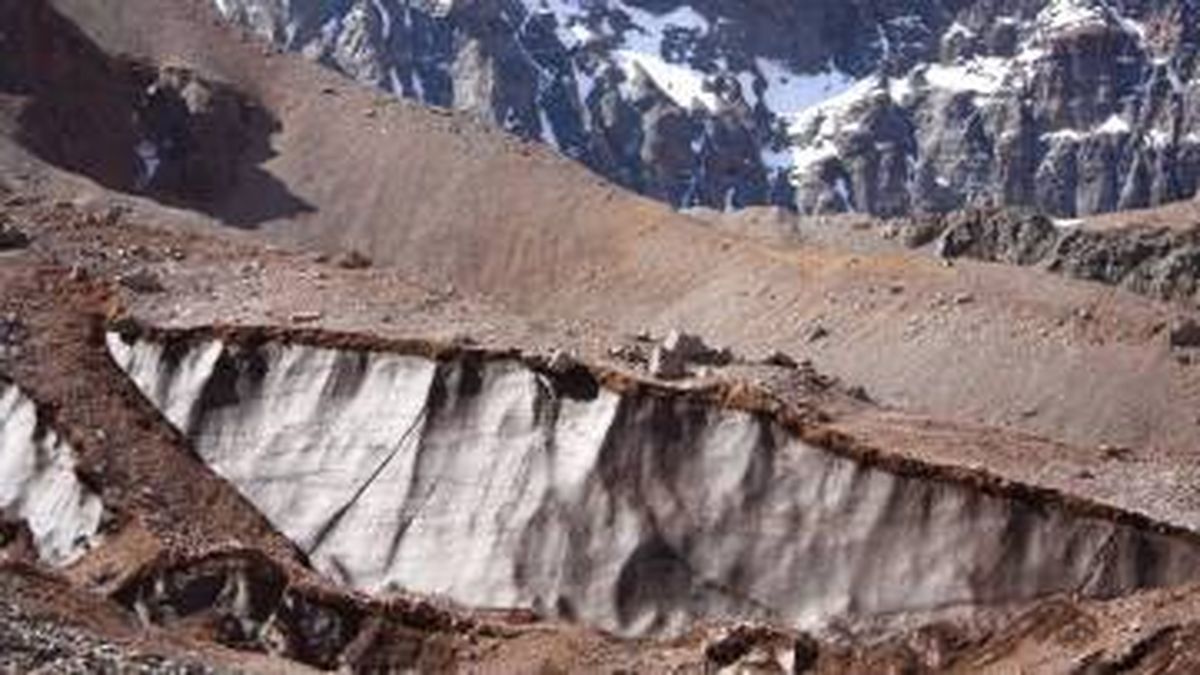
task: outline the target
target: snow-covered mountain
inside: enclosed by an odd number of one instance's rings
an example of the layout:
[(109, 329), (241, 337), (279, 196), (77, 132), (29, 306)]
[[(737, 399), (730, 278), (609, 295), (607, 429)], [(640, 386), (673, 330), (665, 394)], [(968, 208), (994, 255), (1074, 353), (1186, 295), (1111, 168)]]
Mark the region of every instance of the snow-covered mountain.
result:
[(1191, 198), (1200, 180), (1200, 4), (1195, 0), (499, 0), (214, 0), (224, 15), (277, 42), (388, 91), (435, 105), (475, 111), (522, 137), (543, 140), (621, 184), (680, 206), (736, 207), (769, 202), (811, 212), (861, 211), (889, 215), (978, 204), (1032, 205), (1062, 218)]

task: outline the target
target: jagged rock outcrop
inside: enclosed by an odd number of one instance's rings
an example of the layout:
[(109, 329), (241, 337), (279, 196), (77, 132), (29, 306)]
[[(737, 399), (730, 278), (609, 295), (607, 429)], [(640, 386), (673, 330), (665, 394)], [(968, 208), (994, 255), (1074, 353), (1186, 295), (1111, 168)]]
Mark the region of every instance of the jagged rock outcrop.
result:
[(969, 211), (950, 215), (943, 224), (945, 230), (938, 243), (938, 254), (948, 258), (961, 257), (1023, 265), (1041, 261), (1050, 251), (1058, 237), (1058, 232), (1052, 221), (1039, 215), (1025, 216), (1003, 211)]
[(524, 137), (544, 140), (617, 182), (679, 206), (733, 207), (771, 203), (811, 212), (858, 211), (889, 215), (989, 204), (1035, 206), (1055, 215), (1072, 216), (1157, 204), (1192, 196), (1200, 179), (1200, 8), (1191, 0), (1018, 0), (1014, 2), (754, 2), (611, 0), (585, 3), (566, 0), (350, 0), (343, 2), (252, 0), (214, 0), (229, 19), (375, 86), (432, 104), (471, 110)]
[(1174, 228), (1168, 227), (1136, 226), (1110, 229), (1095, 229), (1076, 225), (1058, 226), (1044, 216), (997, 210), (976, 210), (933, 219), (937, 228), (945, 228), (938, 243), (938, 252), (945, 257), (967, 257), (987, 261), (1042, 266), (1051, 271), (1075, 278), (1118, 286), (1161, 300), (1194, 301), (1200, 286), (1200, 225)]
[(40, 416), (35, 404), (12, 383), (0, 379), (0, 521), (24, 522), (31, 534), (39, 557), (50, 564), (63, 565), (70, 563), (89, 550), (96, 542), (104, 511), (100, 497), (78, 478), (73, 449)]
[(828, 622), (1032, 599), (1054, 591), (1104, 597), (1195, 577), (1200, 549), (1190, 536), (1138, 526), (1137, 519), (1020, 489), (989, 487), (927, 467), (887, 463), (804, 440), (771, 410), (636, 382), (600, 380), (585, 368), (565, 376), (514, 355), (467, 353), (437, 355), (428, 345), (393, 351), (312, 346), (295, 342), (132, 331), (107, 338), (112, 356), (151, 401), (190, 439), (200, 457), (241, 491), (326, 574), (363, 591), (403, 589), (440, 594), (473, 606), (522, 607), (589, 622), (626, 635), (676, 631), (698, 617), (766, 617), (802, 628), (827, 626)]

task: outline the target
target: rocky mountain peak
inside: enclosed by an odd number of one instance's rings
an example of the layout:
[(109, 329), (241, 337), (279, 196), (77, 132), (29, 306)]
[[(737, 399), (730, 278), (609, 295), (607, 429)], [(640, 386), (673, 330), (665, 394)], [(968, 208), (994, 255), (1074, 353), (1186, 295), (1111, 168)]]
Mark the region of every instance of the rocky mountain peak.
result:
[(682, 207), (734, 208), (759, 204), (781, 205), (808, 213), (856, 211), (888, 216), (982, 205), (1030, 205), (1060, 218), (1159, 204), (1194, 196), (1200, 176), (1200, 81), (1196, 73), (1200, 12), (1193, 0), (979, 0), (952, 2), (739, 2), (704, 0), (215, 0), (223, 15), (279, 43), (382, 89), (434, 105), (471, 110), (523, 138), (542, 140), (624, 186)]

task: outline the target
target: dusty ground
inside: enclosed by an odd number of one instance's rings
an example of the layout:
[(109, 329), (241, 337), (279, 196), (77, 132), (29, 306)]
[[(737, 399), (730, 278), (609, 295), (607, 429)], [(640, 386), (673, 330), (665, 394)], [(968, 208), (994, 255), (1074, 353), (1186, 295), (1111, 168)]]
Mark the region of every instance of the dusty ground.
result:
[[(66, 167), (27, 139), (30, 93), (0, 84), (0, 219), (30, 235), (30, 245), (0, 254), (0, 315), (25, 325), (29, 335), (0, 361), (0, 374), (19, 383), (72, 442), (116, 517), (101, 547), (71, 568), (52, 574), (17, 561), (0, 565), (0, 644), (27, 655), (43, 633), (65, 641), (61, 654), (87, 656), (107, 643), (129, 660), (147, 654), (226, 667), (293, 670), (303, 651), (295, 646), (247, 661), (262, 645), (234, 653), (221, 645), (220, 608), (206, 607), (196, 619), (148, 628), (121, 591), (174, 567), (196, 569), (207, 556), (277, 571), (291, 593), (375, 626), (360, 645), (341, 646), (354, 666), (497, 672), (701, 672), (716, 665), (711, 648), (725, 627), (703, 627), (671, 643), (618, 641), (577, 626), (542, 623), (530, 617), (483, 615), (422, 598), (367, 599), (331, 587), (231, 488), (208, 472), (108, 360), (101, 341), (104, 322), (127, 316), (158, 327), (269, 326), (473, 345), (547, 355), (559, 350), (638, 378), (646, 375), (627, 355), (678, 326), (733, 349), (739, 362), (677, 385), (688, 389), (737, 380), (763, 388), (790, 405), (821, 413), (820, 434), (838, 434), (892, 458), (975, 479), (1017, 484), (1099, 508), (1119, 508), (1171, 527), (1200, 529), (1196, 451), (1200, 446), (1200, 355), (1170, 349), (1163, 331), (1186, 309), (1028, 269), (941, 260), (905, 249), (852, 219), (799, 222), (784, 214), (750, 212), (734, 219), (680, 215), (608, 185), (540, 147), (522, 144), (463, 117), (387, 100), (218, 25), (207, 2), (174, 0), (59, 0), (41, 21), (74, 21), (83, 30), (72, 47), (43, 39), (50, 85), (96, 76), (80, 63), (106, 53), (187, 66), (248, 93), (280, 122), (266, 155), (245, 166), (229, 188), (201, 207), (122, 191), (117, 168), (85, 161)], [(934, 669), (964, 672), (1195, 672), (1200, 590), (1180, 587), (1101, 603), (1060, 598), (966, 622), (945, 621), (866, 643), (824, 636), (813, 666), (825, 672), (873, 672)], [(1192, 216), (1193, 204), (1108, 218), (1096, 226), (1119, 226), (1119, 218), (1175, 225)], [(785, 631), (765, 631), (743, 641), (770, 655), (809, 644)], [(812, 364), (800, 373), (761, 364), (775, 349)], [(94, 157), (86, 138), (67, 137), (56, 157)], [(119, 120), (122, 86), (92, 94)], [(374, 264), (364, 268), (344, 264), (350, 251), (365, 252)], [(293, 644), (305, 628), (280, 621)]]

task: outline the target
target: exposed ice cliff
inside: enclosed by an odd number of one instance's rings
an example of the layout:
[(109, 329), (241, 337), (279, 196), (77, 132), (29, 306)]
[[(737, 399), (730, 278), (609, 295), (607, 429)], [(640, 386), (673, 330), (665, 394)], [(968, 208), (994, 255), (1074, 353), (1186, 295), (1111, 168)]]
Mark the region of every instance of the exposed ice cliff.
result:
[(40, 419), (35, 404), (12, 383), (0, 378), (0, 520), (24, 521), (32, 534), (38, 554), (45, 561), (55, 565), (67, 565), (89, 550), (99, 530), (104, 508), (99, 496), (78, 479), (73, 449), (63, 438)]
[(859, 456), (806, 443), (768, 412), (720, 405), (699, 395), (641, 385), (610, 388), (584, 372), (561, 377), (515, 356), (474, 354), (434, 357), (415, 349), (408, 353), (166, 333), (124, 337), (112, 332), (107, 339), (112, 357), (214, 470), (231, 482), (328, 575), (370, 593), (395, 587), (444, 595), (471, 606), (529, 607), (632, 635), (673, 631), (700, 617), (767, 617), (809, 629), (835, 621), (1018, 601), (1058, 592), (1110, 596), (1196, 577), (1200, 552), (1193, 538), (1140, 526), (1133, 519), (1016, 489), (986, 488), (939, 472), (869, 463)]

